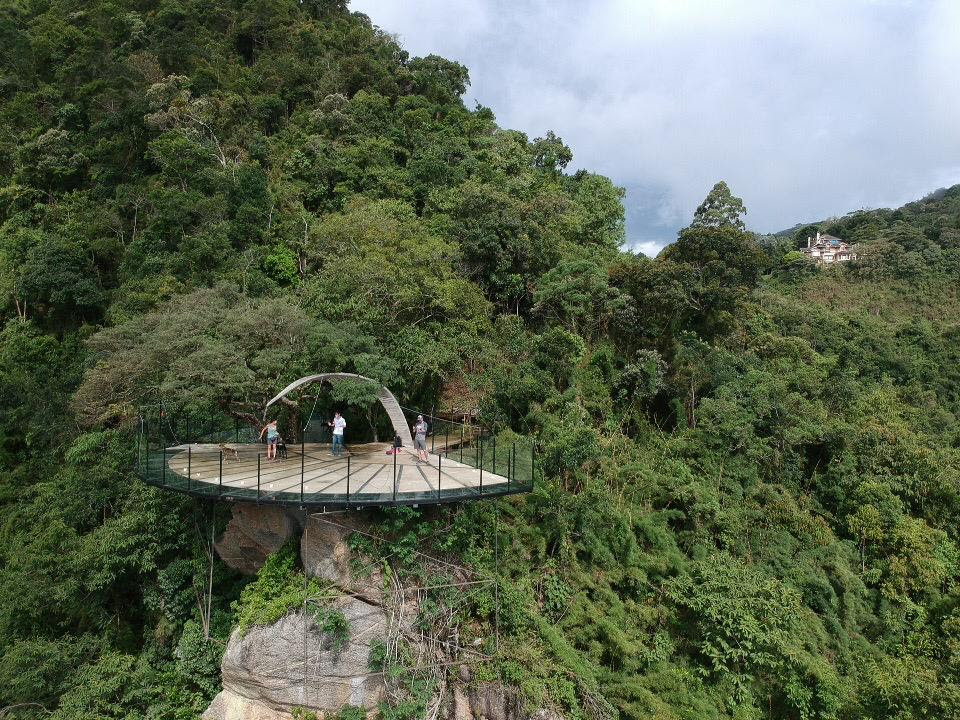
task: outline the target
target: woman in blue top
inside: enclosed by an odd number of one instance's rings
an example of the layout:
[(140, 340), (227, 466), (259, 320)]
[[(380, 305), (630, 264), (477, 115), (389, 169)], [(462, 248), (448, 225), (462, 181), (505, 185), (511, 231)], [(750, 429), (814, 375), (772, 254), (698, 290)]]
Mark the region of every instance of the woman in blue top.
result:
[(262, 439), (265, 432), (267, 436), (267, 458), (272, 459), (276, 457), (276, 451), (277, 443), (279, 439), (278, 424), (277, 420), (272, 420), (262, 428), (260, 435), (260, 439)]

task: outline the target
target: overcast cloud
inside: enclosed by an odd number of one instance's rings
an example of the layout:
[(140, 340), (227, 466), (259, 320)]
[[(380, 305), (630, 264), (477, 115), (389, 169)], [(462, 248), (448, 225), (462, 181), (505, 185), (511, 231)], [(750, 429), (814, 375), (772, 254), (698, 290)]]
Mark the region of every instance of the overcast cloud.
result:
[(397, 35), (411, 55), (439, 54), (468, 66), (472, 82), (465, 99), (492, 108), (501, 126), (522, 130), (532, 138), (553, 130), (574, 150), (573, 166), (608, 175), (625, 189), (629, 245), (652, 255), (673, 238), (717, 179), (725, 179), (748, 207), (748, 226), (764, 233), (863, 207), (896, 206), (960, 179), (960, 0), (590, 0), (352, 0), (351, 8), (369, 15), (375, 24)]

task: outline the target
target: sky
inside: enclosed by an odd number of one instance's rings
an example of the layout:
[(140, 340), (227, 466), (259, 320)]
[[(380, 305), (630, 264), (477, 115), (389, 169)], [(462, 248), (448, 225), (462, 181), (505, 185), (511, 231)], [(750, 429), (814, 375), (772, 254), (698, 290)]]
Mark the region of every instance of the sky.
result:
[(606, 175), (625, 190), (628, 246), (651, 255), (673, 240), (716, 181), (722, 179), (746, 202), (748, 227), (766, 233), (863, 208), (894, 207), (960, 181), (960, 0), (351, 0), (351, 9), (367, 14), (377, 26), (395, 35), (411, 55), (437, 54), (460, 62), (470, 70), (471, 85), (463, 99), (470, 108), (479, 103), (493, 110), (500, 126), (520, 130), (535, 138), (552, 129), (573, 151), (572, 171), (581, 168)]

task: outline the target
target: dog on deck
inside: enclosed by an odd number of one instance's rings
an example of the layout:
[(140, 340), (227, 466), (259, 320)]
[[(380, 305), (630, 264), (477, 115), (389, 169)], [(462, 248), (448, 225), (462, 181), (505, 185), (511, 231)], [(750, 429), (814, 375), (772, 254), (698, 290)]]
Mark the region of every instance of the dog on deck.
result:
[(287, 447), (283, 438), (279, 436), (277, 440), (276, 454), (278, 458), (283, 459), (287, 459)]
[(236, 461), (240, 461), (238, 450), (235, 448), (230, 446), (225, 443), (220, 443), (219, 448), (221, 452), (224, 456), (232, 455), (232, 459)]

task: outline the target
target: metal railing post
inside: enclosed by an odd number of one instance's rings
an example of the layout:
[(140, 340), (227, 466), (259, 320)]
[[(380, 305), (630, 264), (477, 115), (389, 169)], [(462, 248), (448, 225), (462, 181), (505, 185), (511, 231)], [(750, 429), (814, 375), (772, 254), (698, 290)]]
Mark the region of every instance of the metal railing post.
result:
[(303, 499), (304, 478), (305, 466), (305, 439), (304, 434), (305, 433), (301, 432), (301, 479), (300, 500), (302, 505)]
[(350, 468), (350, 457), (348, 454), (347, 461), (347, 478), (346, 485), (347, 505), (349, 509), (350, 497), (350, 474), (351, 476)]
[(464, 433), (464, 427), (461, 423), (460, 430), (460, 444), (459, 448), (460, 454), (460, 462), (463, 463), (463, 455)]
[(496, 435), (494, 434), (491, 439), (492, 449), (492, 473), (496, 474), (497, 470), (496, 463)]
[(439, 501), (441, 497), (442, 470), (442, 455), (438, 455), (438, 480), (437, 497)]
[(218, 483), (218, 496), (222, 496), (222, 485), (223, 457), (223, 453), (222, 449), (219, 453)]
[(516, 443), (514, 442), (511, 449), (511, 453), (509, 462), (508, 467), (508, 473), (507, 477), (508, 481), (507, 485), (508, 493), (511, 488), (512, 478), (514, 471), (515, 462), (516, 456)]
[(192, 491), (192, 446), (188, 445), (188, 491)]
[(449, 457), (449, 422), (446, 422), (445, 429), (446, 427), (445, 434), (445, 441), (444, 448), (446, 457)]
[(397, 494), (397, 455), (398, 454), (394, 453), (393, 458), (393, 501), (396, 502)]
[(261, 462), (261, 453), (258, 452), (257, 457), (257, 500), (259, 503), (261, 493), (260, 488)]
[(162, 450), (162, 458), (161, 479), (161, 483), (164, 487), (166, 484), (165, 474), (166, 464), (166, 450), (165, 446)]
[(431, 424), (430, 430), (431, 436), (431, 453), (434, 453), (435, 449), (435, 436), (436, 438), (435, 429), (435, 419), (432, 415), (430, 416)]

